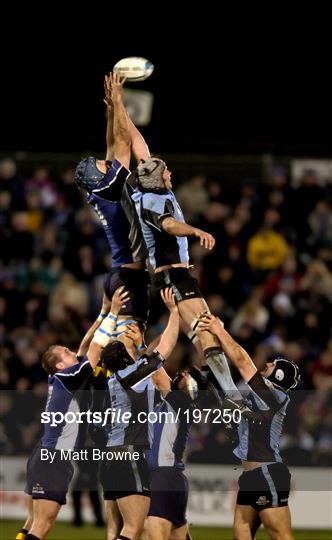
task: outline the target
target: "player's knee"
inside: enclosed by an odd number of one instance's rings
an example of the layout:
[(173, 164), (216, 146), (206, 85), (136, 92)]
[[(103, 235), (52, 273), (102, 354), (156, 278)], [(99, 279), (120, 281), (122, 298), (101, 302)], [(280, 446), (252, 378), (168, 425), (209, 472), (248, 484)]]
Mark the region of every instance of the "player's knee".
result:
[(251, 540), (254, 538), (253, 537), (249, 529), (249, 527), (245, 526), (239, 526), (235, 525), (233, 533), (233, 540)]

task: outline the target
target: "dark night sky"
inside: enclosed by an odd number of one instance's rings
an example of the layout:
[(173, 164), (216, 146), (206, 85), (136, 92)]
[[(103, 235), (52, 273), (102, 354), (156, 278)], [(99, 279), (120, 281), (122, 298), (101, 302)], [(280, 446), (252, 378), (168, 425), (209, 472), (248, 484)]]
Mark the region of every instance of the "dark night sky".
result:
[(100, 31), (93, 35), (85, 29), (82, 34), (68, 25), (56, 30), (56, 36), (46, 28), (38, 34), (26, 32), (21, 38), (21, 45), (16, 53), (12, 50), (6, 57), (4, 67), (5, 81), (1, 103), (1, 133), (0, 150), (66, 151), (104, 150), (104, 111), (102, 101), (102, 77), (119, 58), (131, 55), (147, 57), (155, 64), (155, 71), (150, 79), (131, 87), (151, 90), (155, 97), (152, 123), (143, 131), (152, 149), (157, 152), (275, 151), (279, 152), (330, 153), (331, 103), (330, 61), (326, 58), (328, 50), (323, 42), (317, 43), (294, 39), (289, 42), (266, 31), (255, 44), (245, 35), (241, 36), (243, 42), (240, 47), (237, 35), (228, 38), (217, 35), (213, 40), (194, 39), (194, 34), (173, 36), (171, 29), (166, 37), (142, 40), (134, 34), (126, 40), (106, 38)]

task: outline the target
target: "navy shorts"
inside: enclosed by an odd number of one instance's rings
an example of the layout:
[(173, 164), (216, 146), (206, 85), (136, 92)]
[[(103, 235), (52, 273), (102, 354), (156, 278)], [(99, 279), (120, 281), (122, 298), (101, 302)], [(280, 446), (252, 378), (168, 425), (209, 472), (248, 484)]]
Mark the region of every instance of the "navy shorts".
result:
[(125, 307), (121, 309), (119, 315), (122, 316), (129, 316), (140, 322), (146, 323), (149, 312), (149, 289), (150, 279), (147, 271), (142, 269), (135, 269), (124, 267), (116, 267), (111, 269), (106, 278), (104, 288), (106, 296), (111, 300), (114, 293), (119, 287), (124, 286), (130, 293), (130, 298)]
[(123, 459), (103, 460), (100, 469), (100, 481), (103, 488), (105, 500), (116, 500), (131, 495), (140, 495), (150, 497), (150, 471), (142, 449), (139, 449), (132, 447), (108, 447), (104, 450), (111, 452), (125, 451), (130, 449), (130, 452), (139, 452), (139, 459)]
[(252, 506), (258, 512), (267, 508), (287, 506), (289, 497), (290, 487), (291, 475), (287, 467), (282, 463), (273, 463), (275, 464), (264, 465), (251, 471), (243, 472), (239, 478), (239, 489), (237, 499), (237, 504)]
[(151, 485), (151, 501), (148, 515), (162, 518), (169, 521), (177, 528), (182, 526), (187, 522), (186, 517), (186, 513), (188, 498), (189, 487), (187, 478), (182, 471), (173, 467), (161, 467), (152, 472)]
[(192, 277), (188, 269), (179, 267), (161, 271), (154, 274), (152, 279), (153, 283), (153, 287), (156, 292), (171, 286), (174, 292), (176, 301), (178, 302), (195, 298), (204, 298), (198, 286), (197, 281), (194, 277)]
[(43, 499), (55, 501), (61, 505), (66, 504), (66, 496), (73, 474), (74, 469), (70, 460), (60, 460), (60, 452), (53, 449), (48, 449), (56, 452), (55, 458), (52, 463), (48, 460), (41, 460), (41, 447), (37, 446), (30, 456), (27, 465), (27, 481), (25, 491), (28, 495), (31, 495), (33, 499)]

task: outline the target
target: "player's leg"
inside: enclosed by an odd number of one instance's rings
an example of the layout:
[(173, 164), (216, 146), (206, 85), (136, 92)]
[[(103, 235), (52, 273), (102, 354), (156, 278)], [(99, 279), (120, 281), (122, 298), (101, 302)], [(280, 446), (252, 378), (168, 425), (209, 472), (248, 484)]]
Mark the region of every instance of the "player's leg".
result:
[(123, 527), (123, 520), (117, 504), (116, 500), (106, 500), (105, 503), (106, 512), (107, 528), (107, 540), (113, 540), (117, 539), (120, 534)]
[(239, 505), (237, 504), (235, 509), (234, 520), (234, 540), (252, 540), (255, 538), (255, 534), (259, 527), (261, 523), (257, 512), (252, 506), (246, 505)]
[(216, 337), (209, 332), (205, 331), (197, 333), (196, 327), (198, 323), (198, 318), (201, 313), (205, 311), (209, 311), (208, 305), (203, 298), (194, 298), (192, 299), (180, 301), (178, 305), (179, 312), (185, 323), (191, 327), (192, 331), (191, 335), (193, 343), (198, 339), (203, 350), (205, 364), (209, 367), (216, 378), (224, 393), (233, 400), (241, 401), (242, 397), (233, 380), (231, 374), (227, 359), (224, 354), (219, 341)]
[(146, 540), (169, 540), (172, 527), (172, 523), (166, 519), (156, 516), (148, 516), (145, 529), (146, 533)]
[(271, 539), (274, 540), (294, 540), (291, 529), (291, 518), (290, 511), (288, 506), (282, 506), (284, 507), (267, 508), (263, 510), (259, 513), (261, 520)]
[(242, 397), (235, 385), (232, 378), (227, 360), (222, 350), (219, 340), (208, 331), (201, 332), (198, 337), (196, 332), (199, 321), (198, 318), (204, 311), (209, 311), (208, 306), (201, 293), (197, 285), (197, 281), (190, 274), (187, 268), (172, 268), (172, 269), (156, 273), (153, 277), (153, 284), (156, 291), (168, 286), (172, 286), (178, 306), (180, 316), (191, 330), (188, 335), (194, 344), (197, 339), (200, 340), (204, 353), (204, 362), (212, 371), (224, 393), (233, 400), (242, 401)]
[[(33, 522), (31, 527), (27, 536), (28, 539), (34, 537), (38, 539), (43, 539), (48, 533), (51, 529), (55, 521), (61, 507), (59, 503), (55, 501), (43, 499), (35, 499), (33, 502)], [(28, 535), (33, 535), (31, 537)]]
[(173, 528), (169, 537), (169, 540), (191, 540), (188, 523), (187, 525), (187, 523), (177, 528)]
[(32, 498), (29, 494), (27, 497), (27, 518), (22, 528), (19, 532), (16, 537), (16, 540), (24, 540), (28, 532), (32, 525), (33, 519), (33, 500)]
[(143, 530), (144, 525), (144, 521), (148, 513), (150, 502), (150, 497), (143, 495), (134, 494), (117, 499), (117, 504), (123, 520), (123, 527), (121, 530), (121, 535), (131, 540), (137, 540)]

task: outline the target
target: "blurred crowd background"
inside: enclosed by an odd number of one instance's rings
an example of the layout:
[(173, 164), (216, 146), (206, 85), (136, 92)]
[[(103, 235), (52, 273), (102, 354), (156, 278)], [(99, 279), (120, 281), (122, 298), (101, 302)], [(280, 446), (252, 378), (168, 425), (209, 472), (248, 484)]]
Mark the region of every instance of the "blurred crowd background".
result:
[[(332, 177), (320, 183), (314, 169), (305, 170), (295, 187), (288, 166), (277, 162), (259, 178), (246, 172), (246, 166), (227, 166), (227, 174), (205, 172), (201, 163), (195, 175), (195, 158), (188, 169), (174, 160), (174, 190), (188, 222), (213, 234), (217, 241), (216, 249), (210, 254), (195, 241), (190, 243), (193, 270), (212, 312), (220, 316), (231, 333), (246, 349), (258, 366), (277, 353), (284, 355), (299, 365), (302, 377), (300, 389), (292, 392), (292, 402), (281, 444), (282, 455), (289, 465), (332, 466), (332, 340), (331, 327), (332, 305)], [(51, 345), (57, 343), (76, 349), (88, 327), (99, 312), (105, 274), (112, 263), (103, 228), (74, 183), (72, 162), (64, 157), (55, 166), (52, 160), (40, 163), (3, 157), (0, 162), (0, 386), (2, 397), (0, 404), (0, 453), (7, 455), (28, 455), (41, 434), (40, 412), (45, 405), (48, 378), (40, 365), (41, 354)], [(221, 425), (208, 423), (193, 425), (191, 432), (187, 460), (198, 463), (234, 463), (230, 444)], [(190, 347), (185, 336), (181, 336), (169, 364), (172, 373), (189, 362), (195, 353)], [(165, 321), (165, 314), (158, 298), (152, 298), (147, 340), (160, 333)], [(240, 386), (238, 375), (233, 373)]]

